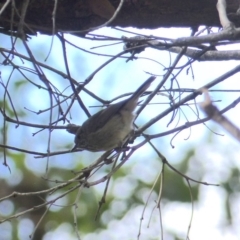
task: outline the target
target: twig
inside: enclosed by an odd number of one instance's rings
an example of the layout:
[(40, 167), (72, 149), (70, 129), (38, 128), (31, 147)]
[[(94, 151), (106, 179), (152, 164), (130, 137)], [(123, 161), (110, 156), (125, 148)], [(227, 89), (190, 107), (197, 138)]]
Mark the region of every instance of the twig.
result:
[(225, 0), (218, 0), (217, 5), (216, 5), (219, 16), (220, 22), (223, 28), (223, 29), (230, 30), (234, 28), (234, 24), (228, 19), (227, 14), (227, 10), (226, 12), (227, 5)]
[(0, 17), (1, 15), (8, 5), (12, 0), (6, 0), (6, 1), (2, 7), (0, 11)]
[(205, 101), (200, 104), (199, 104), (201, 108), (205, 113), (207, 116), (220, 125), (229, 133), (238, 141), (240, 142), (240, 129), (229, 120), (229, 119), (222, 115), (222, 114), (216, 106), (212, 104), (212, 102), (208, 93), (206, 89), (202, 89), (203, 94), (204, 92)]
[(118, 6), (113, 15), (108, 21), (101, 25), (96, 27), (90, 28), (85, 30), (73, 31), (61, 31), (63, 32), (72, 34), (81, 33), (85, 33), (99, 29), (104, 27), (108, 25), (116, 18), (120, 11), (122, 7), (125, 0), (121, 0)]

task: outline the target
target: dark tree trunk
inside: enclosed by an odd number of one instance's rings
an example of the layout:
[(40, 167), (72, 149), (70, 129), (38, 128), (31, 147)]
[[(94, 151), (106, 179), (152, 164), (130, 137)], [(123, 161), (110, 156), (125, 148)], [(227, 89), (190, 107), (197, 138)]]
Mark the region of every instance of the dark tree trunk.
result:
[[(126, 0), (117, 17), (108, 26), (116, 26), (125, 27), (130, 26), (138, 28), (146, 28), (151, 29), (161, 27), (195, 27), (200, 25), (213, 26), (220, 26), (216, 6), (217, 0)], [(101, 25), (109, 19), (117, 8), (119, 4), (120, 0), (60, 0), (57, 2), (55, 31), (69, 31), (84, 30)], [(53, 30), (53, 14), (55, 1), (43, 0), (34, 1), (22, 0), (16, 1), (16, 6), (12, 6), (10, 1), (10, 3), (0, 16), (0, 26), (5, 33), (10, 31), (19, 29), (19, 24), (22, 18), (22, 25), (25, 32), (34, 34), (37, 32), (52, 34)], [(228, 13), (235, 13), (239, 6), (239, 0), (227, 0), (228, 9)], [(0, 0), (0, 9), (6, 1), (7, 0)], [(24, 18), (24, 7), (25, 5), (26, 14)], [(236, 26), (240, 25), (235, 21)]]

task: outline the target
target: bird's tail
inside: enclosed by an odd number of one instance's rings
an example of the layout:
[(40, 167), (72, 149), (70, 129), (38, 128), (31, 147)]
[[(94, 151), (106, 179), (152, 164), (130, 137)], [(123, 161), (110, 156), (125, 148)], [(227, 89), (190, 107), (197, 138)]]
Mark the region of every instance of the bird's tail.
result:
[(139, 98), (148, 88), (151, 84), (156, 78), (155, 76), (152, 76), (150, 77), (139, 87), (127, 101), (125, 106), (123, 107), (129, 109), (134, 109), (136, 106)]

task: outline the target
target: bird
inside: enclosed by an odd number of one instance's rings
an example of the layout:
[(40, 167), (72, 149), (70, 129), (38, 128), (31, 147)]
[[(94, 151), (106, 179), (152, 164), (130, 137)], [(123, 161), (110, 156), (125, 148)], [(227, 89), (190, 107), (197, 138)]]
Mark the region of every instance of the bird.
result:
[(73, 124), (68, 124), (66, 130), (70, 133), (75, 135), (75, 140), (74, 138), (75, 145), (72, 150), (87, 150), (93, 152), (106, 151), (122, 147), (128, 137), (130, 133), (134, 128), (133, 124), (136, 117), (134, 111), (137, 106), (139, 98), (147, 89), (150, 85), (155, 79), (155, 76), (151, 76), (127, 99), (126, 99), (114, 104), (110, 104), (106, 109), (101, 110), (89, 118), (80, 126)]

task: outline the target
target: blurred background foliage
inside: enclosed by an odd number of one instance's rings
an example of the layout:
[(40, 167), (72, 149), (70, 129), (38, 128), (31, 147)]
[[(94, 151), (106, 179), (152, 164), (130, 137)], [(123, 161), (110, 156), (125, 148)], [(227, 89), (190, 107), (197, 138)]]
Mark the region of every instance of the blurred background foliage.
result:
[[(154, 182), (162, 168), (162, 162), (150, 148), (146, 147), (135, 153), (127, 163), (114, 174), (110, 182), (105, 201), (97, 215), (98, 207), (104, 191), (105, 182), (89, 188), (82, 189), (80, 199), (77, 205), (77, 223), (75, 223), (74, 212), (77, 190), (66, 195), (47, 207), (33, 209), (37, 206), (64, 193), (74, 185), (74, 182), (62, 189), (48, 193), (8, 197), (0, 203), (0, 215), (2, 220), (17, 213), (31, 209), (33, 210), (0, 225), (1, 239), (6, 240), (11, 239), (18, 240), (27, 239), (34, 233), (33, 239), (76, 239), (75, 224), (83, 240), (100, 239), (137, 239), (140, 223), (143, 216), (140, 239), (159, 239), (161, 234), (159, 214), (155, 206), (160, 189), (160, 182), (158, 181), (149, 197)], [(191, 189), (182, 177), (164, 165), (163, 186), (161, 198), (161, 211), (164, 239), (186, 239), (192, 211), (194, 216), (191, 224), (190, 239), (223, 239), (227, 236), (232, 237), (226, 239), (237, 239), (240, 235), (238, 224), (240, 220), (239, 147), (229, 136), (222, 137), (214, 133), (222, 133), (221, 129), (212, 123), (207, 125), (211, 131), (203, 126), (197, 126), (180, 134), (175, 138), (171, 135), (154, 140), (158, 149), (177, 170), (195, 180), (219, 185), (218, 187), (204, 185), (190, 181)], [(99, 157), (100, 153), (78, 152), (49, 157), (49, 173), (45, 177), (47, 162), (45, 158), (36, 158), (34, 154), (20, 152), (13, 149), (1, 149), (1, 162), (4, 163), (4, 150), (8, 167), (0, 165), (1, 198), (16, 192), (25, 193), (36, 192), (50, 188), (74, 177), (76, 172), (87, 166)], [(47, 125), (49, 121), (49, 112), (43, 111), (49, 107), (49, 95), (34, 72), (30, 63), (24, 59), (14, 57), (10, 60), (22, 67), (13, 67), (9, 64), (4, 64), (1, 55), (1, 97), (0, 106), (11, 119), (18, 115), (20, 121)], [(126, 63), (125, 59), (118, 59), (102, 70), (90, 84), (89, 88), (95, 93), (110, 99), (124, 92), (134, 91), (139, 84), (136, 79), (146, 80), (145, 70), (157, 74), (164, 74), (164, 68), (145, 57), (150, 57), (163, 62), (166, 67), (170, 56), (166, 53), (153, 52), (151, 49), (144, 52), (139, 60)], [(36, 152), (47, 152), (48, 131), (9, 122), (4, 122), (1, 117), (1, 140), (10, 146)], [(53, 48), (50, 47), (52, 38), (48, 36), (33, 37), (28, 42), (37, 60), (63, 72), (65, 71), (58, 40), (54, 38), (55, 43)], [(69, 65), (72, 76), (81, 82), (102, 63), (106, 61), (106, 57), (89, 54), (68, 46), (67, 49)], [(73, 145), (73, 137), (63, 129), (53, 130), (51, 141), (51, 151), (71, 149)], [(61, 76), (45, 69), (46, 76), (63, 95), (70, 93), (69, 83)], [(191, 75), (184, 72), (178, 81), (184, 86), (196, 83), (202, 85), (212, 77), (210, 72), (209, 77), (196, 74), (194, 82)], [(165, 95), (154, 100), (159, 104), (150, 106), (150, 110), (137, 120), (141, 126), (155, 111), (160, 112), (164, 109)], [(103, 44), (67, 35), (70, 41), (77, 43), (86, 49)], [(76, 104), (71, 114), (71, 121), (80, 124), (87, 118)], [(166, 131), (169, 118), (149, 129), (147, 133)], [(97, 48), (98, 52), (110, 52), (114, 54), (122, 50), (122, 45)], [(106, 165), (92, 177), (93, 181), (103, 176), (111, 170), (111, 165)], [(119, 37), (122, 33), (104, 29), (99, 33)], [(80, 93), (89, 106), (100, 106), (83, 93)], [(196, 73), (203, 72), (209, 66), (196, 63)], [(1, 42), (8, 48), (11, 42), (8, 37), (0, 35)], [(23, 54), (25, 51), (19, 41), (16, 46), (18, 52)], [(57, 118), (59, 113), (53, 110), (53, 118)], [(175, 29), (176, 37), (184, 34)], [(235, 108), (230, 118), (240, 110)], [(175, 149), (169, 144), (173, 141)], [(90, 108), (91, 112), (99, 109)], [(239, 117), (234, 118), (239, 124)], [(146, 202), (146, 210), (142, 216)], [(50, 56), (45, 59), (50, 50)], [(11, 94), (11, 101), (7, 97)], [(192, 117), (189, 112), (188, 118)], [(6, 95), (6, 85), (8, 90)]]

